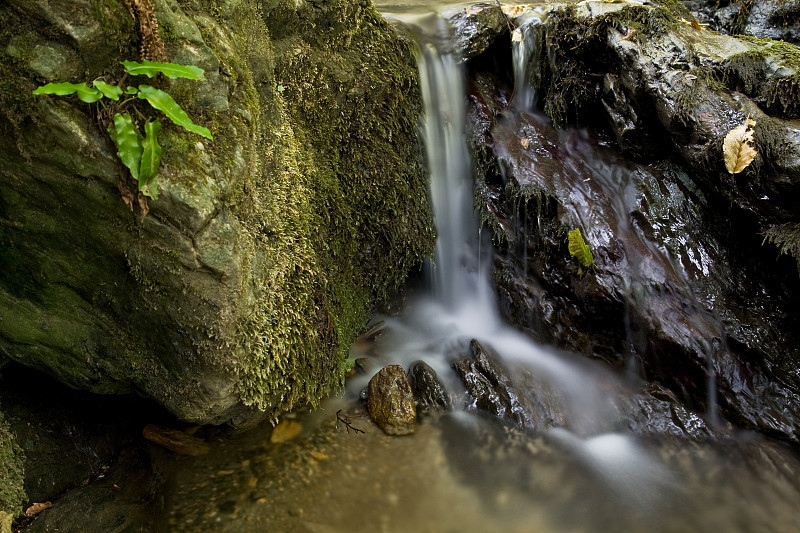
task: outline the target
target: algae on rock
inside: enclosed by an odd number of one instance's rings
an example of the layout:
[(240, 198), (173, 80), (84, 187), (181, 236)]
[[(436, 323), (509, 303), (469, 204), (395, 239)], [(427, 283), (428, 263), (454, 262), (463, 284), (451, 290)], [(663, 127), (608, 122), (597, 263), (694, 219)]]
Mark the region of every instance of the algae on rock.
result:
[[(103, 393), (137, 392), (150, 396), (187, 421), (245, 423), (307, 402), (315, 404), (341, 382), (348, 346), (365, 322), (372, 302), (392, 291), (432, 248), (433, 228), (416, 137), (419, 108), (415, 67), (409, 44), (378, 16), (369, 2), (329, 2), (320, 7), (304, 2), (271, 2), (259, 9), (250, 2), (153, 1), (169, 61), (199, 66), (206, 71), (206, 82), (160, 81), (198, 123), (210, 127), (215, 141), (195, 140), (172, 125), (165, 125), (160, 140), (163, 147), (159, 199), (141, 221), (127, 210), (116, 189), (121, 170), (112, 145), (86, 109), (63, 98), (29, 98), (30, 90), (47, 81), (78, 81), (103, 76), (109, 83), (121, 80), (119, 60), (136, 58), (137, 41), (123, 0), (80, 0), (65, 7), (42, 1), (13, 0), (0, 7), (0, 17), (13, 23), (0, 34), (0, 61), (10, 74), (0, 88), (0, 241), (3, 247), (0, 268), (9, 274), (0, 283), (0, 344), (13, 359), (46, 371), (72, 386)], [(38, 68), (57, 54), (73, 56), (72, 70)]]
[[(15, 441), (14, 435), (10, 431), (3, 418), (2, 410), (0, 413), (0, 529), (4, 521), (22, 513), (22, 506), (27, 497), (23, 486), (24, 476), (24, 457), (22, 451)], [(2, 513), (6, 513), (9, 517), (4, 517)]]

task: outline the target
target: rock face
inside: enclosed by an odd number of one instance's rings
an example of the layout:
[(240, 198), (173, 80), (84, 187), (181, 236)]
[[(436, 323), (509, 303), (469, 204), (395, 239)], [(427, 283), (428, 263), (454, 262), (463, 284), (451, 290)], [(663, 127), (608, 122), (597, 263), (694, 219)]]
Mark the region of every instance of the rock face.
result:
[(407, 435), (415, 432), (416, 418), (416, 404), (409, 382), (401, 365), (388, 365), (380, 370), (370, 381), (368, 385), (368, 398), (367, 405), (370, 416), (388, 435)]
[[(800, 292), (796, 268), (763, 238), (775, 236), (786, 251), (796, 250), (793, 229), (800, 218), (796, 202), (800, 145), (791, 86), (797, 71), (789, 67), (797, 51), (783, 43), (757, 43), (727, 37), (683, 23), (671, 8), (588, 2), (580, 7), (554, 9), (542, 24), (542, 53), (540, 102), (557, 124), (586, 120), (602, 132), (599, 136), (580, 130), (556, 131), (547, 118), (514, 108), (509, 65), (495, 60), (470, 63), (471, 136), (478, 174), (476, 187), (485, 220), (499, 245), (494, 272), (504, 314), (536, 338), (624, 367), (635, 368), (667, 393), (644, 392), (642, 411), (674, 410), (675, 427), (651, 430), (703, 436), (709, 432), (694, 414), (718, 410), (734, 424), (800, 442), (800, 387), (796, 313)], [(722, 153), (723, 137), (749, 117), (757, 122), (754, 145), (760, 156), (743, 172), (732, 177), (725, 169)], [(567, 232), (579, 228), (595, 258), (586, 271), (568, 252)], [(501, 59), (504, 44), (486, 52)], [(640, 162), (627, 162), (612, 145)], [(641, 417), (631, 423), (641, 429)]]
[(722, 2), (703, 0), (684, 0), (683, 2), (698, 18), (701, 22), (708, 23), (711, 29), (730, 34), (742, 34), (765, 38), (778, 39), (800, 45), (800, 2), (793, 0), (764, 0), (757, 2), (738, 1)]
[(0, 5), (4, 31), (0, 37), (0, 176), (0, 354), (45, 371), (71, 386), (102, 393), (136, 392), (154, 398), (183, 420), (206, 423), (243, 422), (265, 415), (273, 417), (299, 403), (315, 402), (341, 381), (348, 346), (365, 322), (370, 302), (395, 287), (431, 248), (433, 231), (416, 138), (418, 111), (416, 72), (408, 43), (384, 22), (368, 2), (274, 1), (256, 8), (254, 2), (224, 1), (211, 8), (199, 1), (154, 0), (155, 14), (169, 61), (203, 67), (206, 81), (127, 79), (128, 83), (150, 83), (167, 90), (197, 123), (210, 128), (215, 140), (202, 139), (166, 122), (159, 139), (163, 150), (158, 201), (150, 201), (147, 216), (134, 197), (134, 213), (122, 201), (118, 187), (130, 193), (129, 180), (104, 129), (104, 112), (73, 97), (33, 96), (31, 90), (47, 82), (121, 81), (121, 60), (139, 59), (142, 31), (123, 0), (60, 2), (11, 0)]

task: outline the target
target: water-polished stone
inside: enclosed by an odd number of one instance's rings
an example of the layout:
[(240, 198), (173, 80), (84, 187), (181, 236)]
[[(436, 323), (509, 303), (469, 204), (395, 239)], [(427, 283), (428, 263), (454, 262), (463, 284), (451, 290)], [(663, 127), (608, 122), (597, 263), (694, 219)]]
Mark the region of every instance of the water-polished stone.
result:
[(416, 408), (414, 397), (409, 383), (403, 368), (398, 365), (388, 365), (380, 370), (370, 381), (368, 387), (368, 409), (371, 417), (388, 435), (407, 435), (415, 432)]

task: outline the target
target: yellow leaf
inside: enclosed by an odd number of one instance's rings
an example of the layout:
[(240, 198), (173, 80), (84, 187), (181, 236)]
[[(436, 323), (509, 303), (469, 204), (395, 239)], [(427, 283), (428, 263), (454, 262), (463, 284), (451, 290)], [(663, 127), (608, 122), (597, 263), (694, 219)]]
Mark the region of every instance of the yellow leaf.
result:
[(755, 126), (756, 122), (748, 118), (746, 122), (728, 132), (724, 140), (723, 147), (723, 154), (726, 167), (731, 176), (741, 172), (753, 161), (757, 154), (757, 152), (751, 143), (753, 143), (753, 131), (751, 128)]
[(527, 138), (522, 138), (520, 141), (522, 148), (526, 150), (529, 148), (530, 144), (530, 140)]
[(302, 424), (292, 420), (283, 420), (274, 428), (270, 437), (270, 443), (280, 443), (288, 441), (299, 435), (302, 431)]

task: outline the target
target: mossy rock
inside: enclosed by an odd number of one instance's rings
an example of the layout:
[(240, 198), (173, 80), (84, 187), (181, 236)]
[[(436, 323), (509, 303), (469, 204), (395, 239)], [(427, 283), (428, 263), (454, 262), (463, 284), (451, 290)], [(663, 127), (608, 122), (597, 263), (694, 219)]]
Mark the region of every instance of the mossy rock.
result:
[[(307, 403), (314, 405), (342, 382), (348, 346), (365, 323), (373, 303), (396, 288), (432, 249), (434, 232), (415, 132), (420, 108), (415, 67), (409, 44), (381, 19), (369, 2), (273, 2), (258, 8), (249, 2), (153, 1), (169, 61), (203, 67), (206, 81), (156, 80), (199, 124), (210, 128), (215, 140), (200, 139), (167, 122), (158, 139), (163, 147), (158, 200), (149, 202), (149, 214), (132, 213), (120, 197), (117, 182), (127, 180), (96, 109), (69, 97), (32, 97), (32, 88), (50, 81), (121, 80), (120, 60), (138, 58), (138, 37), (123, 0), (83, 0), (67, 4), (14, 1), (0, 7), (0, 17), (11, 22), (0, 34), (0, 61), (10, 74), (0, 82), (0, 218), (1, 268), (10, 274), (0, 284), (0, 345), (15, 360), (46, 371), (71, 386), (102, 393), (136, 392), (154, 398), (182, 419), (206, 423), (244, 423)], [(74, 70), (43, 68), (56, 54), (77, 58)]]
[(2, 411), (0, 411), (0, 529), (2, 529), (4, 521), (10, 518), (2, 516), (4, 512), (11, 517), (22, 515), (23, 505), (27, 497), (24, 489), (24, 456), (8, 426), (4, 420)]

